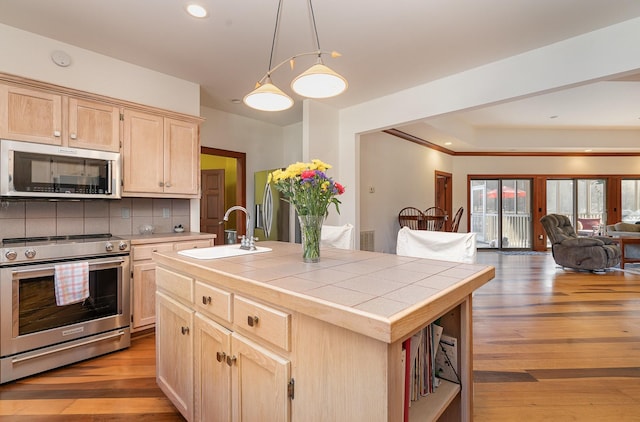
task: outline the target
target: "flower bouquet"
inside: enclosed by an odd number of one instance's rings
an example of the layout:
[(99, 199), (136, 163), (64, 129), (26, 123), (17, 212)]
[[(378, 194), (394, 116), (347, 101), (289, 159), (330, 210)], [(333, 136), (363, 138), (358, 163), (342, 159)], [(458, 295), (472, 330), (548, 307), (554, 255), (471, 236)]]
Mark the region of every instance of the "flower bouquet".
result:
[(332, 166), (314, 158), (311, 163), (304, 163), (298, 162), (290, 165), (284, 170), (276, 170), (269, 174), (268, 182), (273, 182), (276, 189), (281, 192), (285, 200), (295, 207), (298, 214), (302, 233), (303, 257), (304, 262), (318, 262), (321, 230), (324, 219), (328, 213), (329, 204), (333, 204), (339, 214), (339, 201), (337, 196), (344, 193), (344, 187), (329, 177), (324, 173)]

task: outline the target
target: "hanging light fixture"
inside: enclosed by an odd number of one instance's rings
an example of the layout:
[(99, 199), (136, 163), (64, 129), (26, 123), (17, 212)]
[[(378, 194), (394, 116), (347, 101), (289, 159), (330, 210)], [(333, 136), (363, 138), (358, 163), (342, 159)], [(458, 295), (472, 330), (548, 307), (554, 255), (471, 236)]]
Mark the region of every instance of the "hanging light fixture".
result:
[(311, 15), (317, 50), (292, 56), (272, 68), (272, 62), (281, 14), (282, 0), (279, 0), (268, 70), (265, 76), (256, 84), (256, 88), (244, 97), (244, 103), (250, 107), (265, 111), (281, 111), (290, 108), (293, 104), (293, 99), (273, 84), (271, 80), (271, 74), (288, 61), (293, 70), (295, 59), (302, 56), (313, 55), (318, 56), (315, 64), (294, 79), (291, 84), (292, 89), (299, 95), (310, 98), (329, 98), (340, 94), (346, 90), (347, 86), (346, 79), (325, 65), (322, 60), (322, 54), (330, 54), (332, 58), (340, 57), (340, 53), (321, 51), (312, 3), (308, 1), (309, 10)]

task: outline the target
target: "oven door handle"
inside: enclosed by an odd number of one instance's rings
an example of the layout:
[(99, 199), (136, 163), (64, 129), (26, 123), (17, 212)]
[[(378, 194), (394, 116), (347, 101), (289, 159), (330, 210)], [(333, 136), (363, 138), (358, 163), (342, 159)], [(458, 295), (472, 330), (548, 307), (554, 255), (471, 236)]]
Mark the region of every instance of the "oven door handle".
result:
[[(17, 269), (12, 271), (13, 274), (20, 274), (37, 272), (50, 271), (54, 271), (56, 266), (47, 266), (49, 267), (44, 267), (21, 269), (23, 270)], [(121, 264), (126, 261), (123, 259), (116, 260), (110, 260), (102, 261), (90, 260), (88, 261), (90, 266), (97, 265)]]
[(60, 352), (73, 349), (95, 343), (111, 339), (113, 338), (122, 337), (126, 333), (123, 331), (118, 331), (118, 332), (105, 336), (74, 344), (35, 354), (19, 358), (12, 359), (12, 364), (14, 364), (22, 362)]

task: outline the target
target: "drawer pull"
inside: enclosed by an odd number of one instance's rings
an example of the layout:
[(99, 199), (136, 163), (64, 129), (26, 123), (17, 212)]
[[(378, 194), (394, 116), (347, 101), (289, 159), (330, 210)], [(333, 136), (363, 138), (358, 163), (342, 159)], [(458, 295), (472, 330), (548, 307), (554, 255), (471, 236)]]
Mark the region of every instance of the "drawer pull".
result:
[(234, 365), (237, 360), (236, 356), (226, 356), (226, 359), (227, 365), (232, 366)]
[(216, 354), (216, 358), (218, 362), (225, 362), (226, 358), (226, 353), (224, 352), (217, 352)]
[(209, 296), (202, 296), (202, 302), (204, 305), (211, 304), (212, 300), (213, 299)]
[(182, 326), (181, 328), (181, 332), (184, 336), (185, 335), (189, 334), (189, 327)]
[(247, 318), (247, 322), (250, 327), (253, 327), (257, 325), (259, 321), (259, 317), (257, 316), (248, 316)]

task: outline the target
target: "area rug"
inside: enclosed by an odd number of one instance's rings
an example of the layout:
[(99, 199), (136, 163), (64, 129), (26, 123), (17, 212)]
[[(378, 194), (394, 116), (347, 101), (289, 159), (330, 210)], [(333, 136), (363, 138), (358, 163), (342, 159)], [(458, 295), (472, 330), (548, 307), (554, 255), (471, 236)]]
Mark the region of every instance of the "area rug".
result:
[(638, 275), (640, 275), (640, 265), (634, 265), (626, 264), (624, 269), (620, 269), (619, 267), (612, 268), (615, 270), (633, 274)]
[(550, 253), (549, 252), (529, 251), (497, 251), (498, 254), (507, 255), (547, 255)]

